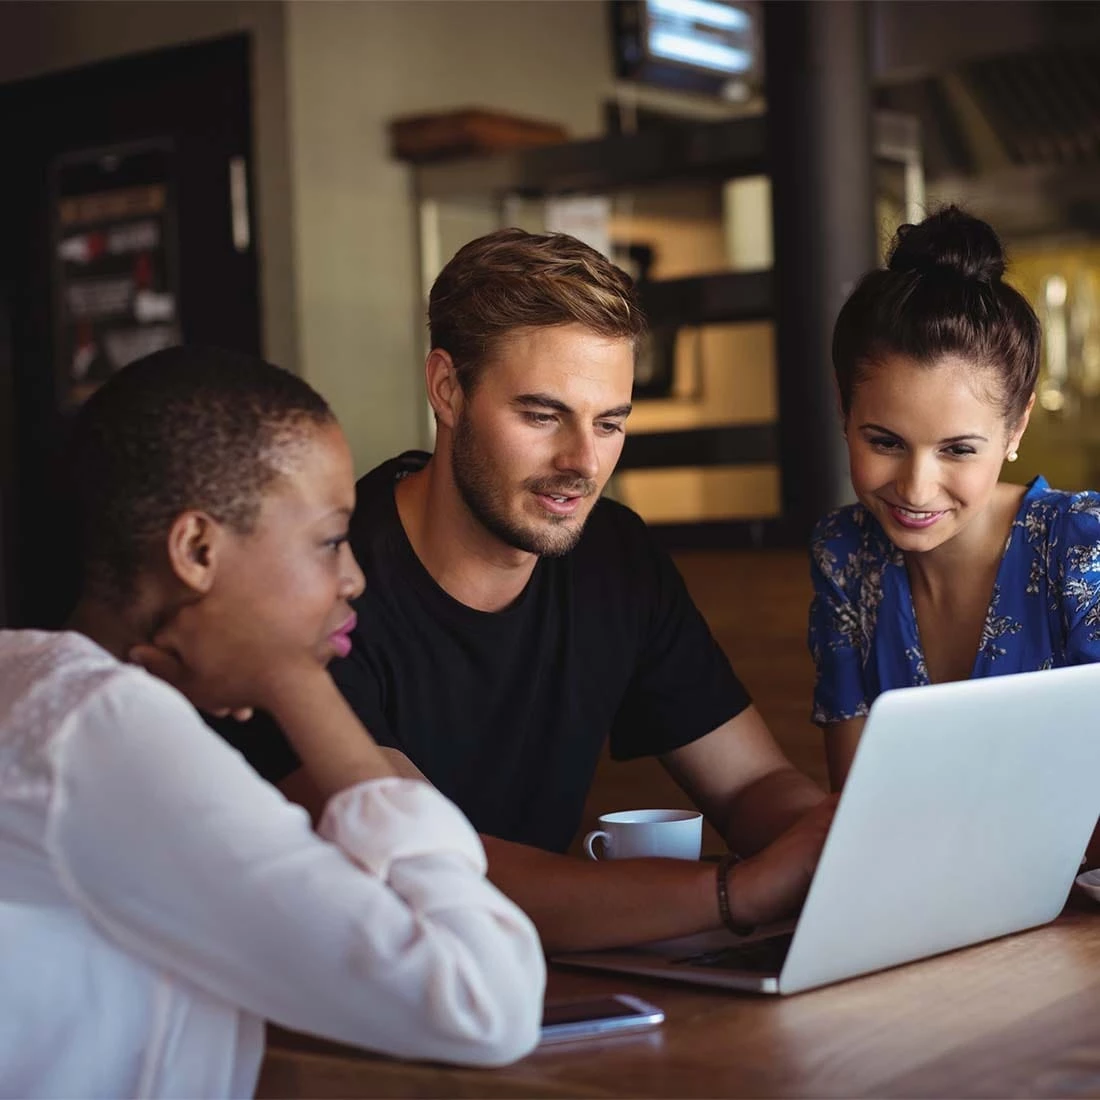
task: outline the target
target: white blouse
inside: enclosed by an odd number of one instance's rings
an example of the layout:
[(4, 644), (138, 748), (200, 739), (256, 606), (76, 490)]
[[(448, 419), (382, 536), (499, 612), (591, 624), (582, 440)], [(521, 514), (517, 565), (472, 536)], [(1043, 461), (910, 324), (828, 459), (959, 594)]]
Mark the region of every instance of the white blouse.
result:
[(546, 967), (536, 933), (526, 916), (485, 880), (485, 854), (472, 827), (454, 806), (426, 783), (393, 778), (365, 782), (332, 798), (316, 833), (306, 813), (257, 776), (240, 755), (211, 732), (182, 694), (138, 668), (121, 663), (81, 634), (0, 631), (0, 1097), (223, 1097), (252, 1095), (262, 1055), (264, 1020), (398, 1056), (497, 1065), (525, 1055), (537, 1040)]

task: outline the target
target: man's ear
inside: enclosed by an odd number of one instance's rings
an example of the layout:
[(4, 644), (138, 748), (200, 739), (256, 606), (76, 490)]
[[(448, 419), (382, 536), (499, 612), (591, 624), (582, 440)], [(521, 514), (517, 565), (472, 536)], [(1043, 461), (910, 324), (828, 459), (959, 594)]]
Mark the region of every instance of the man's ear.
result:
[(199, 511), (186, 511), (177, 517), (169, 530), (166, 549), (171, 570), (180, 581), (198, 595), (205, 595), (213, 585), (224, 535), (223, 527), (207, 513)]
[(458, 420), (462, 407), (463, 393), (453, 361), (449, 353), (439, 348), (433, 348), (428, 355), (425, 364), (425, 375), (427, 395), (437, 421), (449, 428), (453, 429)]

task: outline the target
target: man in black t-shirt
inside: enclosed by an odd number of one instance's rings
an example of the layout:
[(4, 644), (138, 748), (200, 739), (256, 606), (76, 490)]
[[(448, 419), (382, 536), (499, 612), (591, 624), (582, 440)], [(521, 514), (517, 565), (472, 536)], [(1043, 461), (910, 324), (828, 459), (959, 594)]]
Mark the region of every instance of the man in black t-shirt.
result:
[[(788, 915), (801, 903), (828, 826), (832, 803), (782, 755), (694, 605), (670, 559), (655, 546), (638, 515), (600, 495), (619, 457), (631, 404), (635, 344), (644, 327), (628, 277), (593, 250), (570, 237), (505, 230), (467, 244), (448, 264), (431, 290), (427, 389), (437, 426), (435, 454), (407, 453), (362, 478), (349, 537), (366, 579), (349, 657), (331, 665), (334, 679), (371, 733), (407, 770), (420, 772), (461, 807), (484, 837), (492, 879), (531, 913), (549, 949), (625, 944), (720, 926), (754, 924)], [(715, 872), (714, 865), (668, 860), (589, 862), (563, 856), (576, 831), (603, 744), (620, 760), (655, 755), (745, 860)], [(235, 737), (259, 769), (306, 805), (311, 801), (295, 759), (274, 730)]]

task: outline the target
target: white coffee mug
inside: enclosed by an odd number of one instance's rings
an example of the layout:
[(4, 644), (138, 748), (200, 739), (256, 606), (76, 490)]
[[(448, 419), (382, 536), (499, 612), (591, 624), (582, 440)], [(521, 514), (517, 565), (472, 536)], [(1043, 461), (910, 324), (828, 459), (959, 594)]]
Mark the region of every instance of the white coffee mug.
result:
[[(696, 860), (700, 857), (702, 833), (702, 815), (697, 811), (649, 809), (617, 812), (603, 815), (598, 819), (600, 827), (588, 833), (584, 839), (584, 847), (589, 859), (621, 859), (655, 857)], [(597, 854), (595, 847), (597, 841), (602, 841), (602, 852)]]

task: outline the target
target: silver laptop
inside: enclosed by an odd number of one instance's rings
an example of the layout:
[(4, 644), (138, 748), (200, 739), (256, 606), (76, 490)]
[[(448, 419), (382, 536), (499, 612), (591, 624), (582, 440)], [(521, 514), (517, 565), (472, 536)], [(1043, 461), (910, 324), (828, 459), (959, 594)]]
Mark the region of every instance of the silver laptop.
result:
[(620, 950), (564, 954), (553, 959), (562, 964), (771, 993), (794, 993), (926, 957), (1050, 922), (1061, 911), (1100, 813), (1100, 664), (889, 691), (874, 703), (798, 923), (779, 934), (741, 940), (723, 931)]

